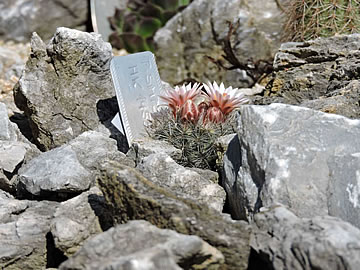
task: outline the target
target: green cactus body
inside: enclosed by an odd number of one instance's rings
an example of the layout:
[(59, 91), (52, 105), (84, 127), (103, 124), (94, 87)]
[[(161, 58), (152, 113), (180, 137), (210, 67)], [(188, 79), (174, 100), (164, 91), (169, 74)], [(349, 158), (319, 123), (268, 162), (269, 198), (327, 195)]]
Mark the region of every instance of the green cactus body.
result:
[(109, 40), (113, 47), (120, 49), (125, 48), (129, 53), (133, 53), (143, 51), (154, 51), (153, 42), (153, 36), (158, 29), (165, 25), (166, 22), (178, 12), (189, 4), (193, 0), (129, 0), (127, 10), (116, 10), (114, 16), (109, 18), (110, 24), (115, 31), (110, 35)]
[(148, 135), (152, 138), (158, 140), (164, 140), (181, 150), (182, 156), (176, 161), (180, 164), (187, 167), (193, 167), (214, 170), (215, 172), (218, 168), (219, 158), (219, 150), (217, 142), (220, 137), (229, 134), (234, 133), (235, 114), (231, 114), (225, 123), (207, 123), (206, 125), (202, 124), (202, 120), (197, 123), (193, 123), (189, 122), (185, 123), (181, 121), (178, 115), (175, 119), (168, 109), (162, 109), (152, 115), (151, 124), (147, 127)]
[(319, 37), (328, 37), (337, 34), (343, 34), (360, 33), (360, 0), (292, 0), (289, 3), (285, 11), (287, 18), (287, 22), (285, 26), (285, 40), (298, 41), (310, 40)]

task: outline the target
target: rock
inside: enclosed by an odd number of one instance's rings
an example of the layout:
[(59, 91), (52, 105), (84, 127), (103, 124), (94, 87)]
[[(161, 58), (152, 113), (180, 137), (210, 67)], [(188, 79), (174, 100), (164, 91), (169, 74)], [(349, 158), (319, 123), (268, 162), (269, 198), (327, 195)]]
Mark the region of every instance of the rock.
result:
[(148, 137), (144, 137), (143, 139), (138, 139), (133, 142), (132, 145), (127, 153), (127, 156), (135, 161), (135, 164), (139, 164), (143, 158), (153, 154), (163, 153), (169, 155), (172, 159), (177, 159), (181, 157), (181, 150), (176, 148), (172, 145), (165, 141), (159, 140), (154, 140)]
[(242, 221), (234, 221), (205, 205), (199, 205), (189, 200), (179, 198), (169, 191), (158, 186), (145, 178), (134, 169), (117, 163), (108, 163), (103, 165), (98, 181), (112, 215), (114, 223), (125, 223), (130, 220), (143, 219), (148, 221), (159, 228), (171, 229), (183, 234), (189, 234), (198, 236), (211, 245), (221, 251), (225, 258), (225, 264), (222, 269), (247, 269), (249, 254), (249, 246), (250, 226)]
[(33, 35), (31, 42), (32, 52), (19, 83), (15, 86), (14, 95), (16, 104), (29, 118), (33, 135), (37, 143), (42, 150), (48, 150), (64, 144), (85, 131), (95, 129), (100, 125), (100, 121), (109, 112), (103, 112), (97, 108), (97, 103), (111, 98), (114, 94), (109, 68), (112, 53), (110, 44), (103, 41), (99, 34), (82, 32), (61, 27), (56, 32), (47, 47), (37, 34)]
[[(228, 70), (219, 70), (217, 66), (206, 58), (209, 57), (226, 62), (222, 56), (224, 54), (223, 45), (229, 30), (227, 22), (241, 23), (234, 33), (231, 39), (235, 56), (242, 62), (246, 64), (251, 57), (254, 61), (263, 60), (271, 60), (280, 45), (280, 32), (282, 28), (282, 15), (274, 0), (254, 0), (250, 1), (244, 0), (240, 1), (234, 0), (229, 1), (213, 0), (195, 0), (179, 14), (173, 17), (162, 29), (158, 30), (154, 38), (155, 42), (157, 62), (162, 79), (172, 84), (176, 84), (186, 79), (190, 78), (200, 81), (207, 82), (208, 80), (221, 82), (234, 87), (247, 87), (253, 83), (240, 69)], [(224, 65), (231, 66), (230, 62)]]
[(58, 1), (54, 0), (46, 1), (39, 1), (7, 0), (3, 0), (0, 11), (0, 39), (13, 40), (20, 42), (29, 41), (32, 32), (37, 32), (43, 39), (49, 39), (57, 28), (61, 26), (85, 30), (88, 23), (89, 13), (89, 5), (87, 0), (78, 0), (72, 1), (66, 0)]
[(26, 144), (18, 142), (0, 142), (0, 167), (4, 170), (11, 173), (15, 170), (19, 163), (20, 163), (24, 160), (26, 152)]
[(10, 194), (0, 190), (0, 267), (3, 269), (15, 270), (16, 269), (45, 269), (46, 266), (51, 267), (56, 263), (51, 248), (51, 241), (47, 234), (49, 231), (51, 218), (58, 204), (57, 202), (44, 201), (40, 202), (14, 199)]
[(69, 146), (63, 146), (44, 153), (35, 158), (20, 169), (18, 179), (18, 192), (20, 197), (28, 197), (27, 193), (40, 197), (61, 196), (67, 198), (65, 194), (72, 194), (76, 195), (89, 189), (94, 180), (91, 174), (79, 161), (75, 151)]
[(157, 154), (152, 154), (142, 159), (142, 162), (137, 167), (142, 174), (148, 179), (159, 186), (170, 190), (180, 198), (184, 198), (191, 199), (202, 204), (205, 204), (220, 212), (222, 211), (225, 202), (226, 196), (224, 189), (217, 184), (206, 178), (196, 171), (182, 166), (178, 164), (168, 155), (164, 153)]
[(360, 56), (360, 34), (354, 34), (352, 35), (339, 35), (328, 38), (319, 38), (314, 40), (303, 42), (292, 42), (282, 44), (278, 52), (275, 57), (273, 78), (266, 87), (265, 97), (259, 97), (253, 102), (256, 104), (268, 104), (274, 102), (279, 102), (291, 104), (299, 104), (303, 106), (320, 110), (324, 112), (339, 114), (351, 118), (360, 118), (359, 91), (359, 83), (360, 75), (355, 71), (360, 69), (358, 59)]
[(74, 254), (82, 245), (85, 240), (94, 235), (101, 233), (102, 231), (99, 221), (92, 206), (89, 201), (92, 196), (102, 196), (101, 192), (96, 186), (87, 192), (85, 192), (76, 197), (61, 203), (54, 214), (54, 218), (51, 222), (51, 233), (54, 239), (55, 245), (61, 251), (68, 257)]
[(12, 125), (8, 117), (6, 105), (4, 103), (0, 103), (0, 140), (11, 141), (9, 140), (13, 141), (17, 139), (16, 133), (14, 125)]
[(20, 169), (18, 179), (18, 194), (25, 197), (32, 196), (51, 199), (59, 199), (63, 200), (87, 190), (94, 185), (98, 167), (104, 162), (111, 160), (116, 160), (125, 164), (134, 166), (133, 162), (126, 159), (125, 155), (117, 150), (116, 141), (107, 137), (101, 133), (93, 131), (89, 131), (82, 134), (67, 144), (44, 153), (33, 159)]
[(358, 101), (360, 94), (360, 80), (351, 80), (346, 86), (339, 89), (335, 91), (331, 92), (324, 97), (319, 98), (314, 100), (305, 100), (298, 105), (309, 108), (322, 111), (328, 113), (332, 113), (342, 115), (354, 119), (360, 119), (360, 110), (359, 106)]
[(340, 155), (335, 155), (329, 159), (328, 163), (329, 165), (329, 182), (328, 201), (329, 215), (339, 217), (360, 229), (360, 217), (359, 213), (360, 205), (360, 152), (356, 153), (339, 156)]
[(22, 135), (16, 125), (10, 122), (7, 112), (7, 108), (4, 103), (0, 103), (0, 189), (11, 192), (13, 192), (16, 184), (15, 182), (17, 173), (22, 164), (25, 163), (40, 153), (41, 152), (24, 137)]
[[(268, 106), (245, 105), (240, 107), (240, 116), (238, 120), (238, 144), (228, 148), (225, 170), (225, 190), (227, 191), (232, 215), (236, 218), (251, 220), (254, 213), (258, 211), (261, 206), (267, 207), (275, 203), (281, 203), (290, 208), (297, 216), (310, 218), (321, 215), (332, 214), (336, 215), (338, 206), (330, 205), (328, 200), (340, 199), (339, 194), (347, 195), (350, 186), (357, 188), (356, 168), (347, 171), (347, 156), (352, 156), (354, 164), (360, 164), (360, 120), (352, 120), (338, 115), (328, 114), (301, 107), (282, 104), (272, 104)], [(360, 213), (351, 201), (352, 196), (343, 196), (340, 201), (343, 212), (340, 217), (350, 222), (358, 220)], [(358, 227), (358, 222), (352, 224)]]
[(183, 235), (171, 230), (160, 229), (146, 221), (140, 220), (134, 220), (122, 225), (118, 225), (101, 234), (94, 237), (85, 242), (83, 248), (67, 261), (61, 264), (59, 270), (74, 269), (141, 269), (177, 269), (219, 269), (219, 265), (224, 262), (224, 257), (218, 250), (212, 247), (200, 238), (196, 236)]
[(255, 230), (252, 238), (251, 245), (256, 254), (256, 260), (263, 260), (269, 269), (279, 270), (280, 269), (304, 269), (308, 270), (313, 269), (325, 270), (332, 269), (357, 270), (360, 262), (359, 251), (360, 253), (360, 230), (337, 218), (328, 216), (319, 216), (311, 219), (299, 218), (283, 206), (276, 205), (269, 208), (262, 209), (254, 218), (256, 225), (263, 231), (258, 232)]

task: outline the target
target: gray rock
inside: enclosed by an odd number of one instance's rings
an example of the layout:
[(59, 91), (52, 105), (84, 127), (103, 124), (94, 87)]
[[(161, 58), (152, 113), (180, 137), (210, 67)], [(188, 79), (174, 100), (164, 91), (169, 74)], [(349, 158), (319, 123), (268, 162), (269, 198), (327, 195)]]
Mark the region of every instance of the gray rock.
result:
[(105, 115), (112, 118), (97, 105), (111, 98), (114, 94), (109, 68), (112, 53), (110, 44), (103, 41), (99, 34), (82, 32), (60, 27), (56, 32), (47, 47), (37, 34), (33, 35), (31, 42), (32, 52), (22, 76), (14, 89), (15, 104), (29, 117), (33, 135), (37, 143), (42, 150), (47, 150), (66, 143), (85, 131), (97, 128)]
[(47, 201), (38, 202), (36, 201), (18, 200), (14, 199), (10, 194), (0, 190), (0, 267), (3, 269), (15, 270), (16, 269), (44, 269), (47, 265), (50, 266), (54, 263), (50, 260), (51, 256), (50, 243), (47, 234), (50, 229), (50, 223), (53, 213), (59, 203)]
[(256, 214), (254, 219), (256, 224), (261, 231), (254, 230), (251, 245), (257, 260), (263, 260), (267, 267), (275, 270), (286, 269), (298, 269), (304, 270), (317, 269), (322, 270), (335, 269), (354, 270), (358, 269), (360, 262), (360, 230), (337, 218), (326, 216), (319, 216), (311, 219), (299, 218), (283, 206), (276, 205), (269, 208), (261, 209), (260, 213)]
[(16, 133), (14, 125), (12, 125), (8, 117), (8, 115), (7, 108), (5, 104), (0, 102), (0, 140), (7, 141), (16, 141), (17, 139)]
[(242, 70), (237, 69), (228, 71), (218, 69), (218, 67), (206, 58), (208, 56), (225, 62), (223, 58), (223, 43), (228, 33), (227, 21), (235, 23), (240, 20), (240, 26), (234, 33), (232, 41), (235, 55), (242, 62), (246, 64), (251, 57), (254, 61), (261, 60), (271, 60), (280, 45), (280, 33), (282, 26), (282, 15), (274, 0), (254, 0), (250, 1), (244, 0), (240, 1), (236, 0), (227, 1), (217, 0), (195, 0), (179, 14), (173, 17), (162, 29), (158, 30), (154, 38), (156, 47), (157, 62), (162, 79), (172, 84), (176, 84), (186, 79), (191, 78), (205, 82), (209, 80), (223, 81), (227, 85), (231, 85), (235, 87), (247, 87), (252, 83)]
[(34, 157), (38, 155), (41, 152), (33, 145), (21, 134), (19, 130), (15, 124), (10, 122), (7, 113), (7, 109), (4, 103), (0, 103), (0, 189), (7, 191), (14, 191), (16, 183), (16, 175), (19, 168), (22, 164), (27, 162)]
[(142, 162), (137, 167), (142, 174), (151, 181), (162, 187), (170, 190), (180, 198), (184, 198), (191, 199), (202, 204), (205, 204), (220, 212), (222, 211), (225, 202), (226, 196), (224, 189), (217, 184), (206, 178), (194, 170), (184, 167), (178, 164), (168, 155), (163, 153), (152, 154), (142, 159)]
[(163, 153), (169, 155), (171, 158), (176, 159), (180, 157), (181, 157), (181, 151), (165, 141), (159, 140), (154, 140), (148, 137), (144, 137), (143, 139), (139, 140), (135, 140), (127, 153), (127, 156), (135, 161), (135, 164), (139, 164), (143, 158), (153, 154)]
[(96, 270), (107, 269), (146, 269), (150, 270), (165, 269), (219, 269), (219, 265), (224, 262), (224, 258), (220, 251), (212, 247), (200, 238), (196, 236), (183, 235), (171, 230), (160, 229), (143, 220), (135, 220), (122, 225), (118, 225), (101, 234), (94, 237), (85, 242), (83, 247), (72, 257), (67, 261), (61, 264), (59, 270), (74, 269), (92, 269)]
[(275, 57), (273, 78), (266, 87), (264, 97), (259, 97), (253, 102), (256, 104), (267, 104), (275, 102), (279, 102), (291, 104), (299, 104), (306, 107), (312, 108), (326, 112), (338, 114), (351, 118), (360, 118), (359, 91), (359, 74), (355, 71), (360, 68), (358, 63), (360, 44), (360, 34), (354, 34), (352, 35), (339, 35), (328, 38), (320, 38), (304, 42), (292, 42), (282, 44), (278, 52)]
[(358, 101), (360, 94), (360, 80), (352, 80), (349, 82), (344, 84), (348, 84), (347, 85), (337, 90), (331, 92), (324, 97), (312, 100), (305, 100), (298, 105), (309, 108), (322, 111), (322, 112), (331, 113), (342, 115), (354, 119), (360, 119), (360, 107)]
[(75, 151), (69, 146), (63, 146), (44, 153), (33, 159), (19, 170), (18, 191), (21, 194), (26, 195), (27, 192), (33, 195), (43, 197), (50, 195), (45, 193), (80, 193), (90, 188), (91, 183), (95, 180), (91, 176), (91, 174), (79, 161)]
[(0, 168), (1, 168), (6, 171), (12, 173), (18, 165), (20, 163), (24, 160), (26, 152), (26, 148), (28, 147), (25, 143), (17, 142), (6, 142), (0, 141)]
[(54, 0), (43, 0), (39, 1), (33, 0), (28, 1), (22, 0), (3, 0), (0, 7), (0, 38), (7, 40), (15, 40), (20, 42), (29, 41), (32, 32), (38, 32), (41, 37), (45, 39), (49, 39), (57, 28), (61, 26), (85, 30), (89, 15), (89, 5), (87, 0), (77, 0), (73, 1), (67, 0), (58, 1)]
[(116, 141), (107, 137), (101, 133), (93, 131), (89, 131), (82, 134), (67, 144), (44, 153), (33, 159), (22, 167), (19, 172), (18, 181), (18, 191), (19, 195), (27, 197), (29, 193), (33, 196), (52, 198), (53, 196), (67, 199), (68, 195), (72, 196), (87, 190), (95, 183), (96, 171), (100, 164), (109, 160), (116, 160), (132, 166), (132, 162), (127, 160), (124, 154), (118, 151), (116, 145)]
[(51, 222), (51, 233), (54, 239), (55, 246), (64, 253), (68, 257), (74, 254), (82, 245), (85, 240), (94, 235), (101, 233), (102, 230), (97, 216), (89, 201), (91, 196), (102, 196), (101, 192), (96, 186), (87, 192), (85, 192), (76, 197), (61, 203), (54, 214), (54, 218)]
[(329, 169), (328, 205), (329, 211), (329, 215), (339, 217), (357, 227), (360, 228), (360, 156), (360, 152), (355, 153), (342, 156), (335, 155), (329, 159), (328, 163)]
[[(254, 213), (262, 206), (266, 207), (278, 202), (287, 206), (297, 215), (301, 217), (311, 217), (336, 213), (328, 203), (335, 188), (342, 189), (337, 191), (346, 194), (346, 188), (350, 185), (356, 183), (356, 176), (354, 171), (346, 171), (346, 156), (353, 155), (354, 162), (360, 163), (360, 120), (352, 120), (338, 115), (328, 114), (301, 107), (281, 104), (273, 104), (269, 106), (243, 105), (240, 109), (240, 116), (238, 122), (238, 135), (239, 143), (233, 142), (235, 147), (229, 147), (225, 167), (225, 188), (227, 192), (233, 217), (251, 220)], [(353, 211), (353, 206), (348, 196), (344, 196), (342, 202), (347, 201), (348, 208), (343, 208), (342, 218), (349, 221), (358, 220), (360, 212)], [(328, 188), (331, 181), (334, 188)], [(337, 173), (331, 174), (332, 170)]]
[(111, 212), (114, 223), (125, 223), (130, 220), (143, 219), (161, 228), (171, 229), (183, 234), (197, 235), (205, 241), (222, 252), (225, 258), (225, 264), (221, 268), (242, 270), (248, 268), (250, 226), (242, 221), (235, 221), (204, 205), (195, 204), (193, 201), (179, 198), (171, 192), (156, 185), (144, 177), (134, 169), (117, 163), (108, 163), (103, 165), (98, 182), (104, 195), (108, 208)]

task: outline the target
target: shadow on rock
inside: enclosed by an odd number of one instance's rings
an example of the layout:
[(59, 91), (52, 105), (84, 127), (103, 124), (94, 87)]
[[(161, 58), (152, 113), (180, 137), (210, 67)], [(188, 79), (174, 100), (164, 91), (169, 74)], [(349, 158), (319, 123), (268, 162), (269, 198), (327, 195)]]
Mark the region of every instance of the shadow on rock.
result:
[(117, 143), (118, 150), (124, 153), (126, 153), (129, 149), (126, 137), (111, 123), (111, 121), (119, 111), (118, 104), (115, 96), (111, 98), (105, 99), (98, 101), (96, 105), (97, 111), (98, 116), (101, 123), (109, 130), (110, 134), (110, 138), (114, 139), (118, 142)]

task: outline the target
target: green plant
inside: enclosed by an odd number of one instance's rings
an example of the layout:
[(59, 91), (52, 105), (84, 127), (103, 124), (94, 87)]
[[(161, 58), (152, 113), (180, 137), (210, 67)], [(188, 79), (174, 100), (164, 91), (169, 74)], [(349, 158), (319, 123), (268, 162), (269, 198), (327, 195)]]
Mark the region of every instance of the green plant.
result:
[[(177, 162), (185, 166), (210, 169), (215, 170), (217, 159), (217, 141), (219, 137), (229, 134), (234, 132), (234, 111), (242, 104), (249, 102), (240, 91), (231, 87), (225, 88), (224, 84), (219, 85), (214, 82), (213, 84), (209, 83), (202, 86), (198, 84), (177, 86), (167, 90), (167, 95), (161, 97), (167, 104), (158, 111), (153, 113), (151, 121), (147, 128), (149, 136), (153, 138), (167, 141), (182, 151), (182, 156)], [(205, 91), (201, 91), (203, 86)]]
[(193, 0), (128, 0), (127, 10), (116, 9), (114, 16), (109, 18), (111, 26), (115, 31), (110, 35), (109, 40), (113, 47), (120, 49), (124, 48), (130, 53), (142, 51), (154, 51), (153, 42), (153, 36), (158, 29), (165, 25), (166, 22), (178, 12), (188, 5)]
[(348, 34), (360, 32), (360, 0), (294, 0), (289, 2), (287, 6), (285, 6), (285, 13), (287, 17), (287, 21), (285, 27), (284, 36), (284, 40), (291, 41), (301, 41), (313, 39), (319, 37), (327, 37), (332, 36), (335, 34)]

